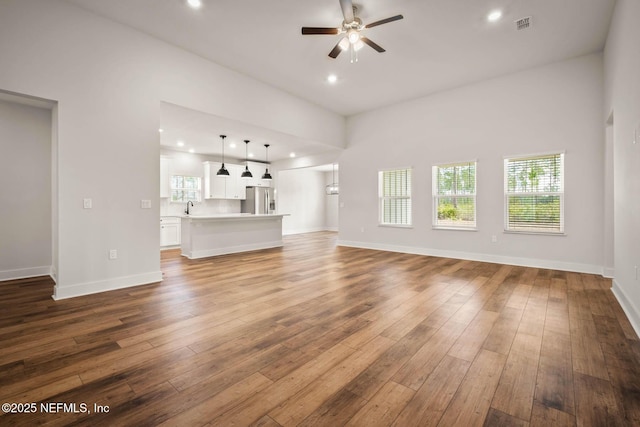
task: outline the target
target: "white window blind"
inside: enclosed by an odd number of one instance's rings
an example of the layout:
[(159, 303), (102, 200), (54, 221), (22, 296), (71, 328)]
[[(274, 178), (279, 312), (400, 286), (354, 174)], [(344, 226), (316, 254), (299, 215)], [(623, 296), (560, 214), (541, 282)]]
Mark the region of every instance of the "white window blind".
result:
[(564, 233), (564, 153), (553, 154), (518, 158), (508, 158), (504, 160), (505, 190), (505, 230), (512, 231), (543, 233)]
[(197, 177), (177, 175), (173, 175), (171, 178), (171, 202), (185, 202), (189, 201), (198, 202), (201, 200), (201, 178)]
[(411, 201), (411, 169), (379, 171), (379, 199), (380, 203), (379, 210), (379, 223), (383, 225), (392, 225), (407, 226), (412, 224)]
[(476, 225), (476, 162), (460, 163), (432, 166), (433, 226), (446, 228), (450, 227), (459, 228), (469, 228), (474, 229)]

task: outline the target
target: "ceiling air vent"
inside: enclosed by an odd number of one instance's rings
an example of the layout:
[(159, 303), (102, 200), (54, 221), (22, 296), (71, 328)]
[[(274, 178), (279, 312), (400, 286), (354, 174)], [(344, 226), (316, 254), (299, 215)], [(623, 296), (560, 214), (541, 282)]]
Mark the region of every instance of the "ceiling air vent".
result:
[(531, 16), (527, 16), (519, 19), (515, 21), (517, 31), (518, 30), (523, 30), (528, 29), (531, 25), (532, 23)]

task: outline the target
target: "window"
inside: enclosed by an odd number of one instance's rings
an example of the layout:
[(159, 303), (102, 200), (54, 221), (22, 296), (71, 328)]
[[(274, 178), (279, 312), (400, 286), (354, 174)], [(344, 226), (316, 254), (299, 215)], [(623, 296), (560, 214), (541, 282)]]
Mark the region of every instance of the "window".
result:
[(411, 169), (401, 169), (395, 170), (379, 171), (379, 221), (380, 225), (408, 226), (412, 225), (411, 210)]
[(185, 202), (189, 201), (198, 202), (201, 200), (201, 178), (197, 177), (177, 175), (173, 175), (171, 178), (171, 202)]
[(544, 233), (564, 233), (564, 227), (564, 153), (516, 158), (508, 158), (504, 159), (505, 193), (505, 231)]
[(433, 226), (437, 228), (460, 228), (475, 229), (476, 225), (476, 162), (461, 163), (433, 166), (432, 170), (433, 200)]

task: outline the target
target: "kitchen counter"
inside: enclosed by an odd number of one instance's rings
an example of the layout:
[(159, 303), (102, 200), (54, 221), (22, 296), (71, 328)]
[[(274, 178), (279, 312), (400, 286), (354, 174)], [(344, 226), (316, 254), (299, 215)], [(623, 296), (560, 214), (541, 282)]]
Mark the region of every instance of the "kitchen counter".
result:
[(185, 219), (200, 220), (225, 220), (232, 219), (245, 220), (249, 220), (262, 219), (272, 217), (282, 218), (283, 216), (287, 216), (290, 214), (262, 214), (240, 213), (231, 213), (227, 214), (208, 214), (203, 215), (197, 214), (182, 215), (181, 218)]
[(289, 214), (236, 214), (190, 215), (182, 215), (181, 220), (181, 254), (191, 259), (195, 259), (233, 253), (277, 247), (282, 247), (282, 217)]

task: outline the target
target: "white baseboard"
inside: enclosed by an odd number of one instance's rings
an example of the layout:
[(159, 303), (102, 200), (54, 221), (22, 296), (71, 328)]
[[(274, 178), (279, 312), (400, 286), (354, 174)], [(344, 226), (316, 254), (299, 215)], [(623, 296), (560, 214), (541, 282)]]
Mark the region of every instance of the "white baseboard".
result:
[(640, 336), (640, 312), (638, 309), (620, 286), (618, 282), (614, 278), (612, 286), (612, 291), (621, 306), (637, 335)]
[(39, 267), (34, 267), (18, 269), (10, 270), (4, 270), (0, 271), (0, 281), (4, 281), (20, 279), (33, 277), (44, 276), (51, 276), (52, 266), (41, 266)]
[(183, 251), (181, 255), (185, 256), (190, 259), (196, 259), (209, 257), (213, 256), (229, 254), (243, 252), (266, 249), (283, 246), (282, 240), (277, 241), (266, 242), (233, 246), (221, 248), (216, 248), (186, 252)]
[(158, 282), (162, 281), (162, 272), (159, 271), (128, 276), (124, 276), (98, 281), (78, 284), (67, 286), (61, 286), (57, 283), (54, 287), (54, 292), (53, 299), (58, 300), (113, 290), (141, 285)]
[(567, 271), (595, 274), (602, 274), (603, 270), (602, 266), (551, 260), (515, 257), (456, 251), (427, 248), (411, 247), (373, 243), (339, 240), (336, 245), (378, 250), (450, 258), (511, 265)]
[(613, 279), (615, 276), (615, 269), (612, 267), (603, 267), (602, 270), (602, 276), (606, 278), (610, 278)]
[(326, 227), (322, 230), (325, 231), (330, 231), (337, 232), (339, 231), (339, 227)]

